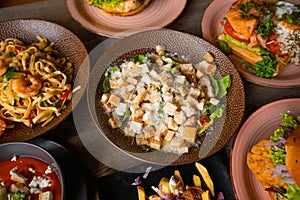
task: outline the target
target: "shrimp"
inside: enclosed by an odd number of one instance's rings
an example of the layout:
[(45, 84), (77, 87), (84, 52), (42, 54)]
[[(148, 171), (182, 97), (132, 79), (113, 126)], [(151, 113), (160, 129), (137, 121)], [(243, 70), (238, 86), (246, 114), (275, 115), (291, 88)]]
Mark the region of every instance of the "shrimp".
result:
[(27, 77), (23, 78), (15, 79), (12, 80), (12, 89), (19, 97), (23, 98), (27, 98), (31, 96), (37, 95), (42, 86), (42, 84), (41, 80), (36, 77), (32, 75), (28, 74)]
[(3, 134), (6, 128), (6, 124), (4, 120), (0, 119), (0, 136)]
[(5, 65), (5, 63), (3, 59), (0, 59), (0, 76), (4, 75), (6, 73), (7, 69)]

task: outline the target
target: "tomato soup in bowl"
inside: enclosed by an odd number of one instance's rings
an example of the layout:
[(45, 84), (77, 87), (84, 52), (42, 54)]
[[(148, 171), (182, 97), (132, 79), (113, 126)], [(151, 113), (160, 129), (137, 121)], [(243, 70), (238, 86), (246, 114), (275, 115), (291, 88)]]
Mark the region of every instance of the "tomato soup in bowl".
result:
[(55, 159), (46, 151), (40, 147), (29, 143), (19, 142), (11, 142), (13, 143), (0, 144), (0, 197), (4, 197), (4, 199), (17, 198), (35, 200), (60, 200), (64, 199), (64, 192), (63, 173)]

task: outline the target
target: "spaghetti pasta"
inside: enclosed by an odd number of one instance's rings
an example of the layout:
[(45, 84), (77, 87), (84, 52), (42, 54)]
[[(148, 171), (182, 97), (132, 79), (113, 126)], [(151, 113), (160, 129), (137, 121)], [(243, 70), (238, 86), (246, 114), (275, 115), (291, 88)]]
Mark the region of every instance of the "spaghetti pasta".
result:
[(0, 42), (0, 115), (3, 120), (13, 122), (19, 122), (24, 124), (29, 127), (41, 123), (43, 127), (50, 122), (53, 118), (60, 115), (62, 110), (66, 107), (66, 101), (70, 100), (72, 95), (72, 87), (71, 83), (73, 76), (73, 67), (70, 61), (58, 51), (53, 48), (54, 43), (37, 35), (38, 42), (27, 45), (22, 41), (15, 38), (9, 38)]

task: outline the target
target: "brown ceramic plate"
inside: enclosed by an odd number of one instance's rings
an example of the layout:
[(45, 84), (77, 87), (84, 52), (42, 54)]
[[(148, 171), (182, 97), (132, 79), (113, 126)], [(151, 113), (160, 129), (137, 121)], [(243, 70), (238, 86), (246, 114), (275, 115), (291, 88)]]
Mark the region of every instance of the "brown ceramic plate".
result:
[(73, 94), (72, 100), (67, 103), (66, 109), (64, 109), (59, 117), (55, 117), (51, 122), (44, 127), (37, 125), (32, 129), (20, 123), (16, 123), (15, 128), (5, 130), (5, 132), (0, 138), (0, 143), (16, 141), (25, 141), (40, 135), (52, 129), (60, 123), (71, 113), (72, 109), (76, 106), (83, 94), (88, 82), (89, 73), (89, 67), (88, 54), (83, 44), (77, 36), (70, 31), (63, 27), (53, 23), (41, 20), (27, 19), (18, 20), (0, 21), (0, 40), (3, 40), (7, 38), (17, 38), (28, 44), (33, 42), (37, 42), (36, 36), (39, 35), (44, 38), (46, 38), (50, 41), (54, 42), (54, 48), (64, 54), (72, 63), (74, 67), (74, 73), (73, 88), (81, 85), (81, 89)]
[(100, 35), (111, 37), (122, 37), (127, 36), (131, 34), (128, 30), (144, 28), (151, 27), (156, 27), (161, 28), (166, 26), (173, 22), (182, 12), (186, 4), (187, 0), (153, 0), (150, 5), (141, 12), (135, 15), (123, 17), (121, 16), (112, 16), (106, 13), (100, 9), (94, 6), (88, 5), (85, 0), (67, 0), (67, 4), (69, 11), (74, 19), (82, 25), (86, 29)]
[[(98, 129), (103, 136), (120, 150), (125, 152), (129, 155), (143, 161), (158, 164), (180, 164), (193, 162), (211, 155), (221, 149), (229, 140), (235, 132), (243, 118), (245, 102), (244, 89), (241, 79), (237, 71), (229, 59), (219, 50), (214, 46), (202, 39), (195, 36), (184, 33), (166, 29), (153, 30), (142, 32), (126, 37), (113, 45), (104, 52), (97, 61), (93, 69), (87, 91), (88, 98), (87, 100), (90, 113)], [(218, 67), (219, 72), (221, 76), (230, 74), (232, 78), (232, 85), (227, 95), (227, 108), (226, 117), (223, 123), (216, 123), (213, 130), (205, 134), (200, 148), (190, 148), (190, 152), (179, 157), (177, 155), (164, 153), (159, 151), (151, 153), (144, 153), (141, 148), (134, 144), (131, 139), (125, 137), (120, 129), (112, 129), (107, 122), (109, 118), (100, 102), (103, 91), (102, 86), (105, 70), (110, 66), (116, 64), (120, 64), (125, 60), (129, 60), (135, 57), (136, 55), (145, 53), (155, 49), (156, 45), (164, 45), (167, 51), (172, 52), (176, 52), (180, 55), (184, 55), (190, 63), (197, 63), (203, 60), (203, 56), (207, 51), (212, 52), (216, 59), (215, 62)]]
[[(243, 77), (247, 80), (256, 84), (265, 86), (282, 87), (291, 87), (300, 86), (300, 68), (292, 64), (289, 64), (283, 69), (278, 77), (271, 79), (269, 79), (258, 77), (250, 69), (246, 69), (245, 67), (241, 65), (240, 59), (236, 56), (230, 54), (230, 58), (237, 68), (241, 75)], [(203, 38), (213, 44), (216, 44), (216, 37), (224, 31), (223, 27), (220, 22), (223, 20), (224, 16), (228, 11), (230, 7), (236, 0), (214, 0), (207, 8), (204, 13), (202, 18), (201, 27)], [(295, 4), (299, 4), (299, 0), (285, 0)]]
[(231, 159), (230, 168), (232, 182), (234, 186), (235, 193), (238, 199), (248, 200), (257, 199), (265, 200), (269, 200), (270, 198), (268, 194), (264, 189), (260, 182), (256, 178), (255, 176), (247, 166), (246, 160), (247, 154), (255, 144), (264, 139), (267, 139), (273, 134), (274, 130), (280, 127), (281, 117), (281, 113), (285, 113), (289, 111), (295, 114), (300, 114), (300, 98), (293, 98), (289, 99), (278, 100), (265, 105), (260, 108), (250, 115), (250, 117), (245, 121), (235, 139), (231, 153)]

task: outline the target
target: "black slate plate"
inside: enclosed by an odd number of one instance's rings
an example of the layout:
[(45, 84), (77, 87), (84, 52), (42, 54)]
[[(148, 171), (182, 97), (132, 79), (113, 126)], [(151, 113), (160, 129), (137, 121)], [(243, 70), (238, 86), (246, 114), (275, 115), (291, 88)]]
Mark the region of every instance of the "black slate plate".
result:
[(46, 140), (41, 138), (37, 138), (30, 141), (29, 142), (33, 144), (37, 145), (46, 150), (52, 155), (61, 167), (63, 172), (65, 185), (66, 195), (67, 200), (87, 200), (87, 185), (85, 173), (77, 158), (73, 155), (66, 149), (62, 146), (52, 141)]
[[(177, 168), (180, 172), (183, 180), (186, 185), (193, 185), (192, 178), (193, 174), (199, 175), (194, 163), (176, 166), (168, 166), (155, 171), (150, 172), (147, 178), (143, 179), (142, 177), (144, 173), (137, 173), (120, 172), (107, 176), (101, 178), (97, 180), (98, 193), (101, 200), (138, 200), (136, 186), (131, 185), (138, 176), (140, 176), (142, 181), (140, 185), (144, 187), (147, 195), (156, 194), (151, 188), (151, 186), (157, 186), (161, 178), (164, 177), (170, 178)], [(208, 170), (211, 177), (214, 183), (216, 197), (219, 192), (223, 193), (226, 200), (235, 200), (235, 198), (229, 174), (229, 171), (223, 161), (222, 154), (219, 152), (212, 156), (198, 162), (205, 166)], [(154, 169), (159, 166), (151, 165), (146, 165), (148, 166), (143, 166), (145, 169), (150, 166)], [(137, 170), (140, 172), (140, 166)]]

